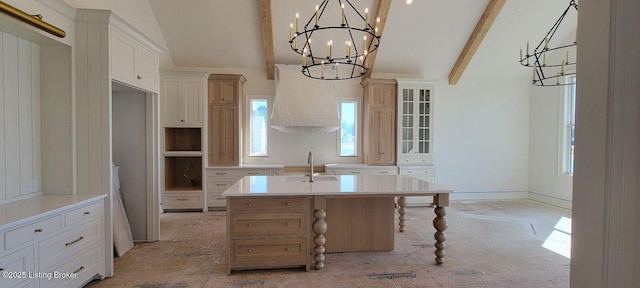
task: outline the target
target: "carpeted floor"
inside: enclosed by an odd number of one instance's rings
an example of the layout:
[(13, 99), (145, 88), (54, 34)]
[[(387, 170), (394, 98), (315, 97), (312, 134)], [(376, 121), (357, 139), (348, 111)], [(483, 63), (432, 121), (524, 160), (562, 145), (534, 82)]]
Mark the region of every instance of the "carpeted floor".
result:
[(534, 288), (553, 287), (569, 287), (569, 259), (560, 254), (568, 255), (570, 224), (570, 211), (527, 200), (502, 200), (498, 201), (452, 201), (448, 211), (446, 262), (441, 266), (434, 264), (433, 227), (425, 224), (433, 219), (433, 209), (426, 207), (408, 208), (407, 232), (395, 234), (395, 250), (387, 252), (343, 253), (326, 254), (325, 270), (305, 272), (301, 269), (282, 269), (235, 272), (228, 277), (225, 272), (225, 212), (190, 213), (166, 213), (161, 216), (161, 241), (152, 243), (138, 243), (135, 248), (122, 257), (115, 259), (115, 277), (89, 283), (88, 287), (181, 288), (186, 287), (285, 287), (289, 288), (308, 287), (465, 287), (530, 287)]

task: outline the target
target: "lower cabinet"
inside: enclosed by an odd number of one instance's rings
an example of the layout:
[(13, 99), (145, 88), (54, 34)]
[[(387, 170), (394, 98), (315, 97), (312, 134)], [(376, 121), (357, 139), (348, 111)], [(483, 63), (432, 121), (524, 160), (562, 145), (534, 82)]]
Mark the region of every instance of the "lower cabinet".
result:
[[(15, 221), (16, 225), (12, 223), (0, 223), (0, 234), (2, 238), (0, 244), (0, 270), (4, 275), (16, 277), (4, 277), (0, 282), (1, 287), (81, 287), (93, 279), (103, 279), (106, 271), (105, 249), (104, 198), (97, 197), (93, 201), (83, 202), (76, 205), (62, 205), (53, 212), (49, 211), (26, 213), (32, 215), (28, 221)], [(65, 195), (59, 195), (51, 197), (41, 196), (39, 200), (24, 200), (25, 204), (11, 204), (0, 205), (0, 212), (7, 213), (13, 209), (11, 205), (38, 207), (52, 207), (53, 203), (60, 202), (60, 198), (73, 197)]]
[[(399, 175), (409, 175), (428, 182), (434, 183), (435, 179), (435, 167), (431, 165), (425, 166), (398, 166), (399, 170)], [(406, 197), (407, 206), (431, 206), (433, 203), (433, 197), (429, 196), (417, 196), (415, 197)]]
[(304, 267), (308, 271), (310, 267), (310, 205), (310, 197), (230, 197), (227, 211), (228, 251), (228, 273), (234, 270), (295, 267)]

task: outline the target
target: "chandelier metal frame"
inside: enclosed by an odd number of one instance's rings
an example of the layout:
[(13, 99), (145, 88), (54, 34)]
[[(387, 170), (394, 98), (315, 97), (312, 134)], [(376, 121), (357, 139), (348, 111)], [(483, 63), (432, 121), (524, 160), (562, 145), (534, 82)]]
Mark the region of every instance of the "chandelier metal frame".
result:
[[(529, 67), (533, 67), (532, 78), (532, 84), (536, 86), (555, 86), (572, 85), (571, 81), (560, 81), (560, 77), (575, 75), (575, 69), (571, 69), (577, 63), (569, 61), (568, 50), (564, 60), (559, 63), (548, 64), (546, 60), (548, 53), (560, 50), (566, 50), (577, 45), (576, 40), (572, 43), (551, 48), (547, 46), (555, 34), (560, 25), (571, 8), (575, 8), (577, 14), (578, 7), (575, 0), (571, 0), (568, 6), (545, 36), (535, 48), (532, 54), (529, 54), (529, 44), (528, 42), (525, 56), (522, 55), (522, 48), (520, 51), (520, 57), (519, 61), (522, 66)], [(565, 72), (570, 69), (572, 72)]]
[[(306, 23), (300, 32), (298, 23), (299, 19), (298, 13), (296, 17), (295, 32), (293, 24), (290, 24), (290, 36), (289, 43), (292, 50), (302, 57), (302, 74), (311, 78), (325, 80), (343, 80), (357, 78), (366, 74), (370, 68), (367, 64), (367, 57), (378, 48), (381, 37), (378, 32), (378, 28), (371, 25), (368, 20), (368, 10), (364, 16), (353, 6), (349, 0), (339, 0), (335, 1), (337, 9), (341, 9), (341, 22), (336, 25), (324, 26), (319, 25), (331, 0), (324, 0), (320, 5), (316, 6), (316, 11)], [(327, 53), (322, 56), (319, 49), (312, 47), (312, 35), (324, 32), (336, 32), (334, 34), (343, 33), (346, 37), (344, 56), (333, 53), (333, 39), (327, 44)], [(345, 15), (345, 8), (350, 8), (355, 12), (360, 21), (354, 21), (363, 24), (359, 27), (352, 26)], [(362, 41), (356, 41), (353, 34), (365, 35)], [(360, 47), (355, 43), (364, 43)], [(341, 75), (338, 71), (342, 71)]]

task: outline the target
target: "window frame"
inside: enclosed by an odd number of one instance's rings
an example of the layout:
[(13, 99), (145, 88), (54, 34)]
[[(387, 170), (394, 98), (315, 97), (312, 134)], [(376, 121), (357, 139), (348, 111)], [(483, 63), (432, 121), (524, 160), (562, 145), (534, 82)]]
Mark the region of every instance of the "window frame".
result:
[[(246, 151), (247, 151), (246, 155), (249, 157), (269, 157), (270, 145), (271, 141), (270, 124), (270, 119), (269, 114), (271, 110), (271, 101), (272, 97), (267, 95), (246, 95), (246, 115), (245, 119), (247, 124), (245, 127), (249, 127), (246, 130)], [(265, 153), (255, 154), (252, 153), (252, 133), (253, 135), (252, 114), (251, 112), (252, 108), (252, 101), (266, 101), (267, 107), (266, 121), (265, 138), (266, 142), (265, 149)]]
[(572, 176), (574, 171), (574, 163), (575, 159), (574, 155), (575, 147), (575, 143), (571, 144), (572, 130), (575, 142), (575, 114), (576, 92), (576, 75), (572, 75), (564, 78), (565, 83), (572, 83), (574, 84), (564, 85), (564, 89), (562, 89), (561, 106), (560, 110), (561, 114), (560, 129), (561, 133), (560, 138), (560, 153), (561, 159), (560, 168), (561, 174)]
[[(361, 153), (361, 131), (360, 127), (362, 111), (361, 104), (361, 99), (358, 97), (338, 97), (338, 112), (340, 119), (340, 128), (336, 131), (337, 153), (338, 157), (359, 157)], [(355, 131), (354, 150), (354, 154), (342, 154), (342, 103), (355, 103), (355, 114), (354, 116), (355, 120), (354, 127)]]

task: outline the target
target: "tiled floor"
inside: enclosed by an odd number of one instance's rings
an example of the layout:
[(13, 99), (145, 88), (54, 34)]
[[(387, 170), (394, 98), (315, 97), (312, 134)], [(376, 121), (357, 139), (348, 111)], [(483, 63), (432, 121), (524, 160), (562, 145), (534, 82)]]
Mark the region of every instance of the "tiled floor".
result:
[(569, 259), (544, 247), (566, 248), (570, 229), (560, 227), (557, 223), (562, 219), (570, 218), (570, 211), (527, 200), (502, 200), (498, 201), (453, 201), (448, 209), (448, 219), (446, 262), (441, 266), (435, 265), (433, 250), (433, 227), (429, 224), (433, 216), (433, 208), (408, 208), (407, 232), (403, 233), (396, 232), (396, 250), (389, 252), (346, 253), (326, 254), (325, 270), (305, 272), (299, 269), (266, 270), (235, 272), (230, 276), (225, 275), (225, 212), (189, 213), (164, 213), (161, 218), (161, 241), (153, 243), (142, 243), (122, 257), (115, 259), (115, 275), (111, 278), (90, 283), (88, 287), (176, 288), (189, 287), (332, 287), (510, 287), (569, 287)]

